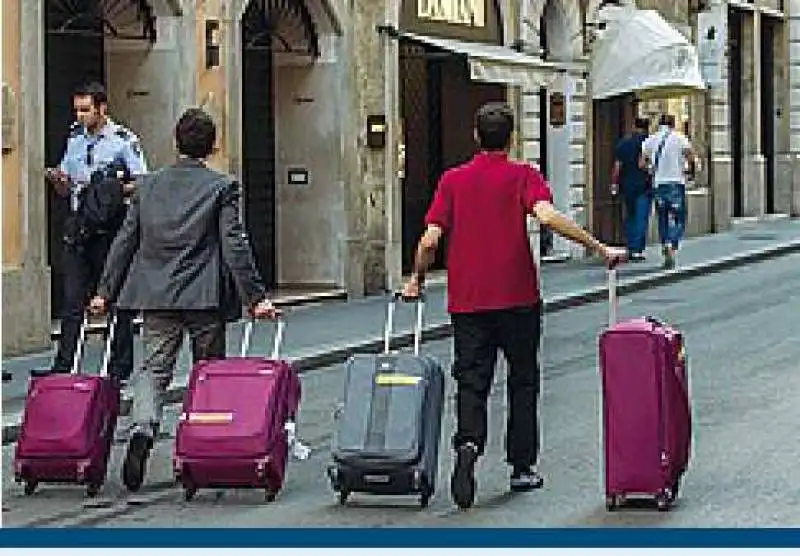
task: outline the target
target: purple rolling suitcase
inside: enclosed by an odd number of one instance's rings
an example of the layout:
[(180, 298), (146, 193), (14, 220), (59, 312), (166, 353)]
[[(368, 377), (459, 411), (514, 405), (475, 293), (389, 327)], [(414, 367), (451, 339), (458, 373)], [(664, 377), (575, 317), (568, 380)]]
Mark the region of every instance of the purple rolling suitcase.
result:
[(116, 325), (116, 313), (109, 316), (109, 331), (99, 375), (87, 374), (83, 364), (88, 316), (84, 317), (76, 349), (71, 373), (33, 377), (30, 383), (20, 433), (15, 452), (14, 473), (16, 481), (25, 484), (25, 495), (32, 495), (40, 483), (54, 483), (84, 485), (88, 496), (92, 497), (98, 494), (106, 479), (107, 467), (120, 408), (120, 391), (115, 381), (107, 375)]
[(605, 461), (606, 508), (611, 511), (623, 505), (630, 498), (643, 496), (655, 500), (659, 510), (666, 511), (671, 507), (678, 494), (681, 479), (688, 466), (691, 446), (691, 411), (683, 336), (679, 331), (648, 316), (617, 322), (617, 288), (616, 269), (609, 270), (609, 295), (610, 309), (609, 328), (602, 333), (599, 342), (603, 395), (603, 434)]
[(200, 488), (241, 488), (264, 489), (267, 501), (272, 501), (283, 487), (292, 440), (287, 425), (294, 422), (301, 396), (301, 385), (295, 370), (290, 363), (279, 356), (286, 321), (280, 319), (271, 358), (247, 356), (254, 324), (252, 320), (247, 322), (240, 357), (198, 362), (192, 369), (181, 418), (177, 431), (173, 462), (176, 480), (183, 485), (185, 500), (190, 501)]

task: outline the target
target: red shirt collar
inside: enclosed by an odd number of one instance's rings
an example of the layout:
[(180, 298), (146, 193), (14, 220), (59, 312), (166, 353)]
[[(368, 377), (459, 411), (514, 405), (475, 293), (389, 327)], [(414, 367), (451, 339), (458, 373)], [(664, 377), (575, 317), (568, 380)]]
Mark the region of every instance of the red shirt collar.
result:
[(475, 160), (496, 161), (494, 160), (504, 161), (508, 159), (509, 155), (507, 151), (501, 150), (494, 151), (480, 150), (475, 156)]

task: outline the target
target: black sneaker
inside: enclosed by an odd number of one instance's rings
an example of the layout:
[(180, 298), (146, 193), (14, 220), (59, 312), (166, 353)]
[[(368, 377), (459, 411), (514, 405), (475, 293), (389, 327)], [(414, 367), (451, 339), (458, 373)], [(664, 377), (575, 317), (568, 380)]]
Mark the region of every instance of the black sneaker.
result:
[(141, 433), (134, 433), (131, 438), (128, 446), (128, 450), (123, 464), (122, 473), (122, 480), (127, 489), (132, 492), (136, 492), (140, 489), (144, 479), (147, 458), (153, 443), (152, 439)]
[(544, 483), (544, 479), (535, 469), (530, 466), (515, 466), (512, 471), (510, 482), (510, 489), (514, 492), (525, 492), (541, 488)]
[(473, 444), (469, 443), (459, 447), (456, 451), (456, 460), (451, 482), (451, 492), (454, 501), (459, 508), (463, 509), (467, 509), (471, 507), (474, 501), (476, 485), (474, 475), (474, 470), (478, 455), (476, 447)]

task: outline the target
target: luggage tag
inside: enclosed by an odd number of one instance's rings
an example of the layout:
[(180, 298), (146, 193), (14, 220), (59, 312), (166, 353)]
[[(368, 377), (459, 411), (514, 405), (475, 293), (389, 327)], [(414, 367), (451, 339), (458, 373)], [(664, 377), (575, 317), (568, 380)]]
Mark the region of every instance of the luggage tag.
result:
[(309, 458), (311, 451), (311, 449), (300, 441), (297, 437), (296, 432), (296, 423), (293, 421), (288, 421), (285, 425), (285, 429), (287, 433), (288, 440), (290, 447), (292, 456), (299, 460), (305, 460)]

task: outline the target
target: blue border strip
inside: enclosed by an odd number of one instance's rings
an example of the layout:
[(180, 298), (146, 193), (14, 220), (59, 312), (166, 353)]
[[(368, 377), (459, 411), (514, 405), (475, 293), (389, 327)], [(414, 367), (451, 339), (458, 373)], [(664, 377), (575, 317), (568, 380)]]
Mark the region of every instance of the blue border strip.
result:
[(800, 529), (661, 529), (635, 528), (580, 529), (576, 528), (554, 529), (372, 529), (307, 528), (287, 529), (236, 529), (233, 535), (231, 529), (166, 529), (148, 528), (143, 529), (0, 529), (0, 547), (57, 547), (62, 548), (85, 547), (140, 547), (145, 548), (194, 547), (225, 548), (271, 547), (294, 548), (341, 547), (364, 548), (387, 547), (414, 548), (453, 547), (536, 547), (559, 548), (620, 547), (743, 548), (800, 547)]

